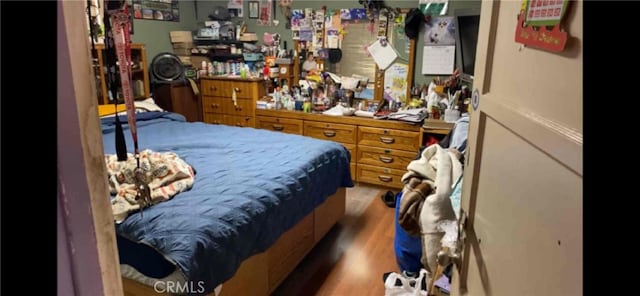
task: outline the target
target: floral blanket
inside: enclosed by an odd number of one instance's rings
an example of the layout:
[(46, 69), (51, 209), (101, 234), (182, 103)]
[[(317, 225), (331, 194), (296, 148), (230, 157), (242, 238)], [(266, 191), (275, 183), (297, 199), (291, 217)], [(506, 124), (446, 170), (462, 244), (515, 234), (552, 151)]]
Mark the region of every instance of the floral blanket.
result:
[[(145, 171), (148, 184), (150, 190), (151, 204), (155, 204), (170, 199), (179, 193), (190, 189), (193, 185), (195, 173), (192, 167), (172, 152), (156, 152), (149, 150), (140, 151), (140, 167)], [(119, 162), (116, 154), (106, 154), (105, 159), (107, 168), (110, 192), (115, 196), (111, 201), (113, 214), (116, 223), (120, 223), (126, 219), (129, 214), (140, 209), (140, 206), (135, 199), (137, 193), (136, 189), (134, 173), (137, 166), (136, 160), (133, 154), (128, 154), (128, 160)]]

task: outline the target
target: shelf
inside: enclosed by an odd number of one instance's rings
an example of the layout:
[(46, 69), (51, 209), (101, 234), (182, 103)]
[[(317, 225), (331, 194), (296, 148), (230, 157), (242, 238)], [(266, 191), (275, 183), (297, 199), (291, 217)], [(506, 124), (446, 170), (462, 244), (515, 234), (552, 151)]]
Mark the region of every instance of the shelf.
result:
[[(135, 97), (135, 100), (142, 100), (150, 97), (150, 86), (149, 75), (147, 68), (146, 50), (144, 44), (133, 43), (131, 46), (131, 56), (136, 68), (131, 68), (131, 74), (135, 77), (134, 80), (139, 80), (143, 82), (143, 88), (139, 94), (143, 95)], [(106, 68), (104, 64), (105, 58), (104, 44), (96, 44), (95, 51), (92, 51), (93, 57), (93, 69), (96, 79), (96, 83), (98, 94), (98, 104), (112, 104), (113, 102), (109, 100), (109, 92), (105, 80)]]
[(193, 41), (195, 45), (215, 45), (224, 44), (228, 45), (235, 44), (240, 44), (256, 42), (257, 41), (248, 41), (230, 40), (226, 40), (206, 39), (195, 39), (194, 37)]
[(237, 54), (223, 55), (215, 55), (211, 54), (207, 56), (213, 61), (213, 60), (218, 61), (224, 61), (234, 59), (242, 59), (245, 57), (241, 54)]

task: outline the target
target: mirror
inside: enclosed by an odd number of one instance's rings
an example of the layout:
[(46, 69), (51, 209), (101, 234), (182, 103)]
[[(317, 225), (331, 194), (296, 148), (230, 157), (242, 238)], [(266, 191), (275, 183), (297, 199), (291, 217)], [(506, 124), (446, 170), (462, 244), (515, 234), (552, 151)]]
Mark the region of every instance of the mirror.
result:
[(404, 8), (399, 16), (394, 19), (390, 19), (387, 32), (388, 40), (389, 44), (393, 46), (398, 55), (396, 61), (388, 69), (376, 72), (375, 86), (376, 90), (374, 99), (380, 101), (383, 99), (385, 91), (398, 100), (405, 104), (410, 97), (410, 93), (414, 77), (416, 39), (409, 39), (404, 32), (404, 18), (408, 10)]
[[(394, 48), (398, 55), (396, 61), (387, 70), (379, 70), (372, 57), (366, 57), (365, 48), (377, 40), (377, 31), (371, 32), (369, 21), (350, 22), (343, 28), (346, 33), (341, 45), (342, 54), (340, 62), (333, 64), (323, 60), (323, 69), (341, 76), (349, 77), (356, 75), (368, 78), (369, 81), (366, 92), (354, 94), (356, 100), (365, 98), (365, 101), (382, 102), (385, 89), (395, 98), (404, 103), (410, 98), (410, 92), (413, 81), (415, 62), (415, 52), (416, 40), (407, 38), (404, 31), (404, 17), (409, 10), (404, 9), (400, 11), (400, 16), (389, 20), (386, 33), (389, 44)], [(294, 82), (302, 78), (301, 72), (306, 53), (302, 49), (298, 41), (294, 39), (294, 47), (298, 53), (303, 53), (294, 62)], [(380, 23), (376, 22), (373, 28), (378, 28)]]

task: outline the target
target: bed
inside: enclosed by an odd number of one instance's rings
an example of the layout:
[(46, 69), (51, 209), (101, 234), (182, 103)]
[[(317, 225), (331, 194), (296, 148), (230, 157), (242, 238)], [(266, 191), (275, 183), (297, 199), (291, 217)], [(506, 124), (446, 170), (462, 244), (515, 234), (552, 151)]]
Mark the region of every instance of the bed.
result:
[[(146, 112), (136, 114), (140, 149), (174, 152), (196, 170), (192, 189), (145, 209), (142, 214), (134, 213), (116, 227), (117, 238), (125, 295), (156, 295), (160, 292), (180, 292), (176, 294), (266, 295), (272, 292), (312, 248), (344, 214), (346, 187), (353, 187), (349, 168), (350, 154), (341, 144), (306, 137), (250, 128), (242, 128), (185, 121), (183, 116), (169, 112)], [(105, 154), (115, 154), (114, 117), (101, 118)], [(125, 135), (128, 151), (134, 146), (125, 124)], [(169, 282), (179, 283), (170, 287)]]

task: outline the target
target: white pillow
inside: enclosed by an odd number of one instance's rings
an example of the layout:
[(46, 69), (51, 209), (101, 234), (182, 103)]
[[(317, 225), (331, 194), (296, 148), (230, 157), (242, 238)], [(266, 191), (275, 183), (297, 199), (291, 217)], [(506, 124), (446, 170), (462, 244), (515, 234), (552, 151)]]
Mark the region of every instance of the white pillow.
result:
[[(135, 101), (134, 104), (136, 111), (136, 113), (151, 112), (164, 112), (166, 111), (156, 104), (152, 97), (141, 101)], [(117, 114), (119, 116), (126, 116), (126, 111), (123, 111)], [(111, 114), (109, 115), (103, 116), (100, 118), (106, 118), (115, 116), (115, 114)]]
[(148, 98), (148, 99), (141, 101), (135, 101), (134, 104), (136, 108), (136, 113), (143, 112), (152, 112), (156, 111), (157, 112), (161, 112), (166, 111), (157, 105), (153, 99), (154, 98)]

